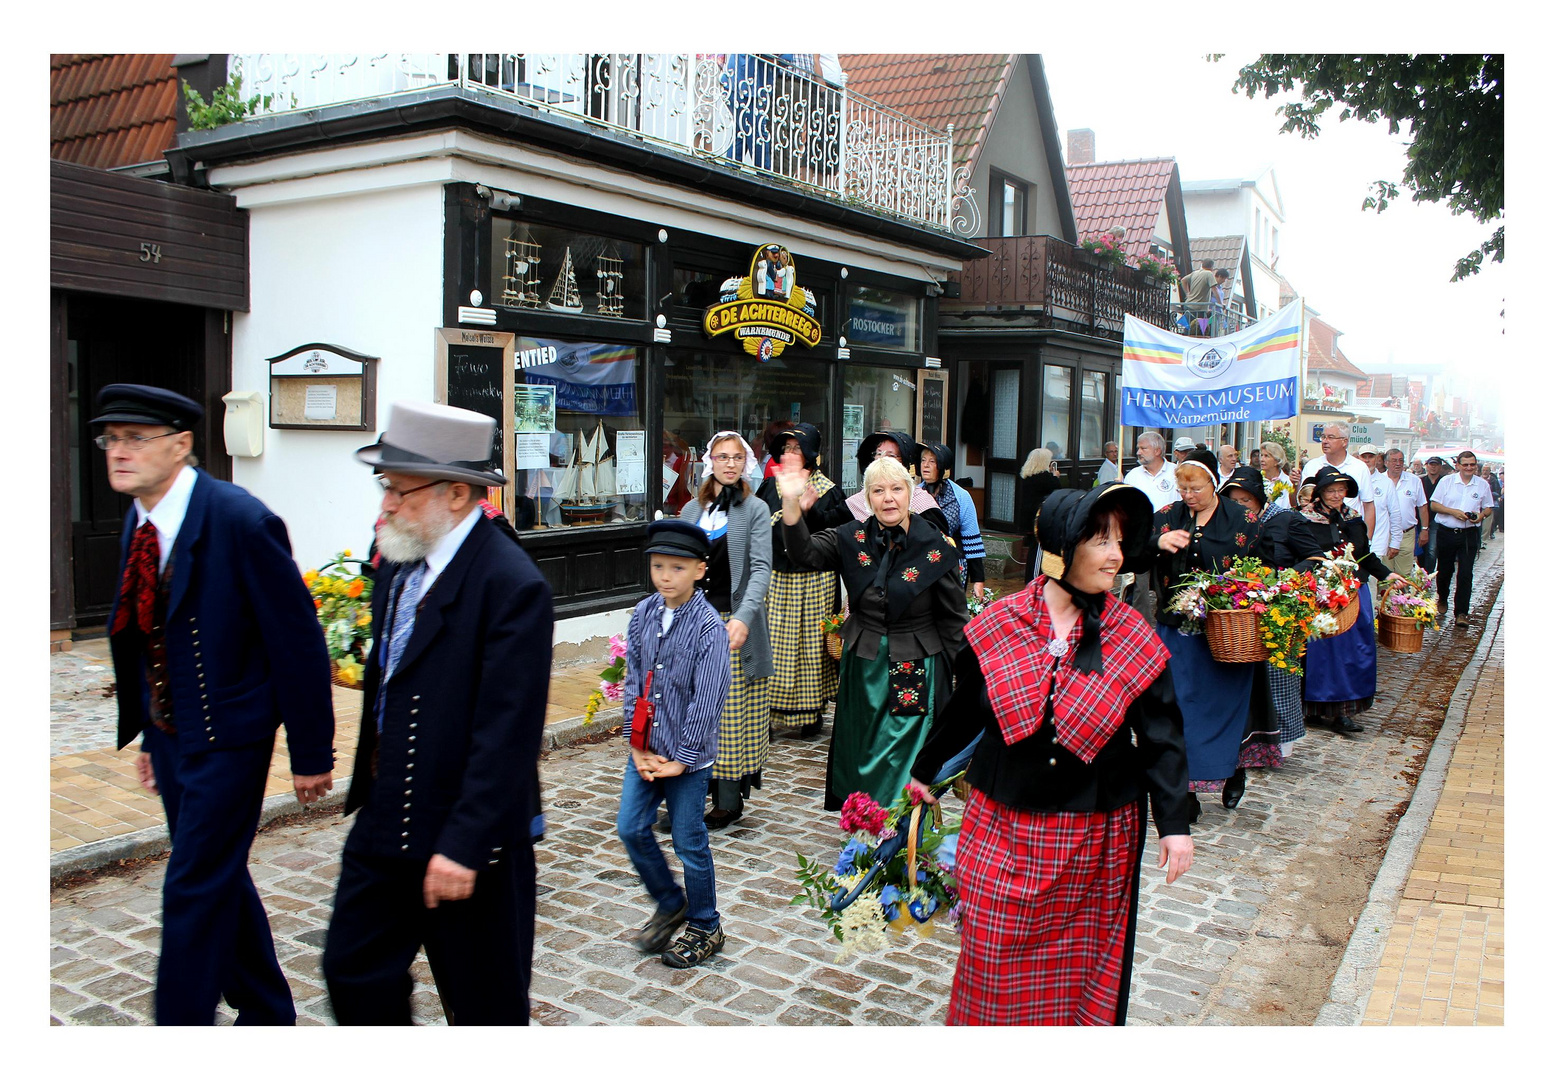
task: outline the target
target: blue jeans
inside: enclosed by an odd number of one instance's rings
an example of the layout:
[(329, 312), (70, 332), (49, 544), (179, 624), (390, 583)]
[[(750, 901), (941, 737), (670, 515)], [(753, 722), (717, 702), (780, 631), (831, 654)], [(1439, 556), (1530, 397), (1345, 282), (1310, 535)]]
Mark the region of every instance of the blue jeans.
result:
[[(644, 885), (662, 913), (678, 911), (685, 899), (688, 924), (710, 932), (718, 927), (713, 864), (703, 812), (713, 765), (668, 778), (647, 782), (637, 773), (629, 756), (626, 766), (617, 824), (618, 835)], [(683, 864), (685, 893), (676, 883), (652, 829), (660, 801), (664, 801), (669, 815), (674, 850)]]

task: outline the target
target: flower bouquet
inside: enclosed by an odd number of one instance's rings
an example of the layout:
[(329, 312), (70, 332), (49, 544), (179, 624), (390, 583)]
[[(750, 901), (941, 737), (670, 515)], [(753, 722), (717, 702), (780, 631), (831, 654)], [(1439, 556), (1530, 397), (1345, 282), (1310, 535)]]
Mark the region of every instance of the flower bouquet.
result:
[(1311, 637), (1331, 637), (1347, 632), (1355, 624), (1360, 608), (1361, 581), (1357, 561), (1350, 542), (1333, 550), (1329, 556), (1318, 560), (1318, 567), (1313, 573), (1315, 584), (1315, 596), (1318, 612), (1313, 623)]
[(597, 689), (592, 692), (586, 706), (584, 721), (586, 725), (593, 723), (596, 714), (606, 701), (620, 702), (623, 698), (627, 645), (622, 635), (612, 635), (609, 639), (611, 663), (599, 673), (601, 681)]
[(372, 579), (348, 568), (347, 562), (356, 562), (360, 569), (361, 561), (353, 559), (351, 551), (347, 549), (338, 553), (331, 562), (318, 570), (307, 570), (301, 575), (313, 599), (331, 662), (332, 681), (348, 688), (361, 689), (366, 659), (371, 649), (371, 611)]
[(828, 654), (835, 660), (841, 660), (842, 651), (841, 630), (848, 617), (846, 612), (838, 612), (821, 619), (820, 624)]
[(1222, 572), (1197, 571), (1184, 576), (1185, 585), (1170, 608), (1186, 616), (1187, 632), (1205, 632), (1214, 657), (1225, 662), (1251, 662), (1263, 660), (1284, 671), (1301, 675), (1301, 661), (1317, 610), (1314, 575), (1291, 569), (1274, 569), (1251, 557), (1230, 558)]
[(966, 607), (970, 617), (978, 615), (1001, 594), (997, 590), (986, 585), (983, 595), (979, 596), (970, 592), (966, 598)]
[[(804, 890), (790, 901), (791, 905), (816, 907), (840, 944), (839, 962), (853, 954), (882, 951), (889, 945), (888, 929), (902, 931), (914, 926), (922, 937), (930, 932), (930, 921), (943, 910), (956, 926), (958, 897), (954, 858), (959, 822), (946, 826), (939, 821), (939, 803), (926, 815), (917, 795), (906, 788), (890, 808), (883, 808), (866, 794), (855, 792), (846, 799), (838, 824), (847, 835), (833, 864), (797, 853), (797, 878)], [(931, 787), (937, 798), (960, 777), (961, 773)]]
[(1407, 584), (1392, 582), (1386, 586), (1381, 597), (1376, 623), (1379, 644), (1393, 651), (1415, 653), (1421, 650), (1424, 630), (1438, 628), (1438, 608), (1432, 585), (1422, 568), (1417, 566), (1406, 576)]

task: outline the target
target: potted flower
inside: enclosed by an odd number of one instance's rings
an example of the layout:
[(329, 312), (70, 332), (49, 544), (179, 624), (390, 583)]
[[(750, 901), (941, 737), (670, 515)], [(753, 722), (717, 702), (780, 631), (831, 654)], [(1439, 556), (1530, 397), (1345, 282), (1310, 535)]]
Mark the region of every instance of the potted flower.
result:
[(1083, 239), (1079, 246), (1093, 255), (1106, 264), (1116, 266), (1126, 266), (1127, 256), (1121, 245), (1120, 239), (1109, 232)]
[[(361, 689), (366, 658), (371, 649), (371, 611), (372, 579), (360, 573), (361, 561), (353, 559), (351, 551), (347, 549), (338, 553), (333, 560), (318, 570), (307, 570), (301, 575), (314, 601), (317, 616), (323, 630), (332, 669), (332, 681), (348, 688)], [(352, 572), (347, 563), (356, 563), (360, 572)]]
[(600, 684), (591, 694), (586, 706), (583, 723), (587, 725), (593, 723), (596, 714), (606, 701), (620, 702), (624, 697), (625, 663), (627, 648), (625, 640), (621, 635), (612, 635), (609, 639), (610, 662), (600, 673)]
[(1171, 262), (1160, 260), (1148, 253), (1137, 257), (1136, 265), (1144, 271), (1148, 280), (1171, 286), (1178, 280), (1178, 272)]
[[(944, 825), (939, 820), (939, 802), (927, 818), (917, 796), (906, 788), (890, 808), (883, 808), (867, 795), (856, 791), (847, 798), (838, 821), (845, 837), (834, 861), (812, 860), (799, 853), (797, 877), (803, 891), (791, 900), (791, 905), (816, 907), (841, 945), (839, 961), (856, 953), (880, 951), (888, 946), (888, 929), (900, 931), (913, 927), (923, 936), (930, 932), (929, 922), (944, 911), (955, 927), (959, 895), (955, 871), (955, 841), (961, 822)], [(937, 797), (959, 778), (953, 777), (931, 788)]]

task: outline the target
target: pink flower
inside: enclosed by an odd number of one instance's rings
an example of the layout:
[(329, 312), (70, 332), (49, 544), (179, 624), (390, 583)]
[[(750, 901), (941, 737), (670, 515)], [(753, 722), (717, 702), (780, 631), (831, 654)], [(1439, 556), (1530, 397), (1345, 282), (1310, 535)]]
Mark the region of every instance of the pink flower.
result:
[(600, 690), (608, 700), (615, 701), (622, 701), (624, 692), (624, 683), (601, 681), (600, 686)]
[(628, 649), (625, 641), (621, 635), (612, 635), (609, 639), (610, 656), (614, 660), (626, 656)]
[(863, 831), (873, 835), (877, 835), (886, 823), (886, 811), (870, 796), (861, 792), (854, 792), (847, 797), (840, 815), (840, 828), (847, 832)]

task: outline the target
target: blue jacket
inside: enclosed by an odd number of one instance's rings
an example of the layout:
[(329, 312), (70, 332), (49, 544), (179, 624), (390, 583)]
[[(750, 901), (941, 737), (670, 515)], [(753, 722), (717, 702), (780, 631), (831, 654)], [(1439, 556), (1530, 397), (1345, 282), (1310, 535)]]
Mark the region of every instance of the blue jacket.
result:
[[(196, 481), (175, 543), (165, 631), (174, 717), (180, 753), (192, 754), (273, 739), (277, 727), (285, 723), (292, 770), (297, 775), (316, 775), (333, 769), (334, 720), (328, 654), (312, 600), (292, 557), (286, 525), (263, 504), (241, 488), (196, 469)], [(139, 634), (120, 634), (109, 639), (117, 682), (120, 749), (132, 741), (148, 723), (149, 695)], [(121, 536), (120, 576), (138, 518), (132, 506)], [(113, 626), (117, 594), (107, 624)]]

